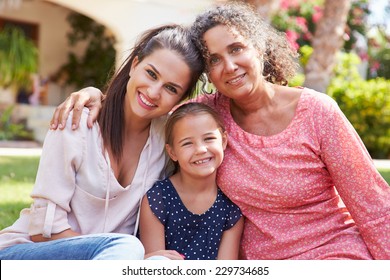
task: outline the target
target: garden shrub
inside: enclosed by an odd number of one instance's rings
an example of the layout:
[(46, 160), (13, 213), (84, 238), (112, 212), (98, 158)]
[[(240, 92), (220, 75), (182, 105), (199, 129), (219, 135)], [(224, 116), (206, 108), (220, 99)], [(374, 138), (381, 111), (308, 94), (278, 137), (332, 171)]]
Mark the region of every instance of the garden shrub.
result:
[(344, 53), (335, 68), (335, 76), (328, 87), (327, 94), (336, 100), (341, 109), (352, 124), (362, 139), (369, 152), (373, 158), (390, 158), (390, 81), (380, 78), (365, 80), (360, 77), (357, 70), (357, 65), (360, 61), (358, 57), (354, 54), (346, 54)]

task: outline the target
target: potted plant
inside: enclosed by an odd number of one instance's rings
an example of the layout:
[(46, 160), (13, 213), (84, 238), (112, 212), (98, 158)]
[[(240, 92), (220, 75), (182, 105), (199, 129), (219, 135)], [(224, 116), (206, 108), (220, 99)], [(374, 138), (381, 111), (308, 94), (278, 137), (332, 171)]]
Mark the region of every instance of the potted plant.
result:
[[(23, 88), (31, 88), (32, 81), (31, 76), (33, 73), (37, 73), (38, 67), (38, 50), (34, 43), (26, 37), (19, 28), (7, 26), (2, 30), (0, 30), (0, 89), (0, 102), (8, 96), (8, 103), (14, 103), (17, 91)], [(4, 90), (8, 90), (5, 93)]]

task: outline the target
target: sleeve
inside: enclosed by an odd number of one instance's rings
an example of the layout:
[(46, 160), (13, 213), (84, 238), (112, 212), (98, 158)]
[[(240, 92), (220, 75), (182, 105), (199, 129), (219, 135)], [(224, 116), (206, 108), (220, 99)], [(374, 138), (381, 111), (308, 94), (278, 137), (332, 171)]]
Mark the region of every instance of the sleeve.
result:
[(167, 213), (166, 209), (164, 196), (163, 192), (163, 188), (161, 188), (158, 182), (154, 184), (154, 186), (147, 192), (147, 196), (150, 208), (153, 213), (164, 226), (166, 223), (167, 217)]
[(334, 184), (339, 194), (359, 229), (359, 230), (371, 253), (375, 259), (390, 259), (390, 187), (379, 173), (376, 168), (362, 141), (353, 127), (333, 99), (323, 94), (322, 101), (319, 106), (313, 106), (316, 110), (314, 121), (317, 135), (320, 139), (321, 151), (321, 157), (325, 164), (330, 174)]
[(224, 195), (223, 195), (226, 201), (226, 220), (224, 228), (224, 230), (227, 230), (233, 227), (238, 221), (242, 216), (242, 214), (240, 208), (236, 205), (228, 198)]
[(75, 190), (77, 170), (81, 164), (84, 149), (85, 131), (87, 130), (85, 118), (80, 123), (85, 124), (75, 131), (71, 131), (71, 117), (69, 117), (64, 131), (58, 130), (53, 131), (49, 129), (44, 142), (34, 188), (31, 194), (33, 201), (30, 212), (29, 235), (34, 235), (41, 234), (45, 237), (50, 238), (52, 234), (58, 233), (70, 228), (67, 217), (71, 210), (70, 203)]

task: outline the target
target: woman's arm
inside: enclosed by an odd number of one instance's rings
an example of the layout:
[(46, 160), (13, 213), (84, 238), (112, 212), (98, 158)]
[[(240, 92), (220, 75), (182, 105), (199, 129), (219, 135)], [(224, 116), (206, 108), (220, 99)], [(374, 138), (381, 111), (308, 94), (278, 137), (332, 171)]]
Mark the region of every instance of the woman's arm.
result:
[(149, 206), (148, 199), (145, 194), (141, 204), (140, 215), (140, 239), (145, 248), (145, 259), (156, 255), (160, 256), (164, 256), (170, 259), (177, 260), (182, 260), (183, 256), (176, 251), (172, 250), (165, 250), (165, 231), (164, 226), (153, 213)]
[[(59, 233), (58, 237), (63, 237), (71, 227), (68, 220), (68, 214), (71, 210), (71, 206), (70, 202), (75, 192), (77, 173), (83, 161), (83, 157), (85, 154), (85, 134), (89, 131), (84, 123), (83, 129), (72, 131), (68, 128), (63, 131), (49, 131), (46, 136), (44, 143), (34, 186), (30, 196), (33, 198), (33, 203), (30, 208), (28, 232), (31, 237), (35, 240), (47, 241), (55, 235)], [(86, 121), (86, 112), (83, 120)]]
[(234, 260), (238, 259), (239, 249), (242, 232), (243, 231), (244, 219), (242, 216), (233, 227), (227, 230), (223, 233), (218, 253), (217, 259), (220, 260)]
[(57, 234), (52, 234), (50, 238), (46, 238), (41, 235), (42, 234), (30, 236), (30, 239), (34, 242), (44, 242), (48, 241), (53, 240), (64, 238), (74, 237), (75, 236), (79, 236), (80, 234), (70, 229), (66, 230)]
[(88, 128), (91, 128), (96, 120), (98, 116), (99, 112), (101, 108), (101, 101), (104, 96), (100, 90), (96, 88), (92, 87), (88, 87), (80, 90), (71, 94), (64, 102), (57, 106), (57, 107), (50, 122), (50, 129), (54, 130), (58, 128), (63, 129), (65, 128), (66, 121), (69, 116), (70, 111), (73, 110), (72, 125), (72, 129), (74, 130), (78, 128), (82, 112), (84, 107), (88, 107), (90, 109), (89, 114), (87, 121)]
[(374, 164), (362, 141), (348, 120), (335, 102), (328, 97), (322, 96), (327, 99), (321, 106), (317, 106), (313, 119), (317, 129), (317, 133), (321, 146), (321, 157), (329, 173), (336, 188), (352, 217), (357, 225), (362, 236), (374, 258), (379, 259), (390, 259), (390, 244), (388, 237), (390, 233), (390, 187), (376, 169)]

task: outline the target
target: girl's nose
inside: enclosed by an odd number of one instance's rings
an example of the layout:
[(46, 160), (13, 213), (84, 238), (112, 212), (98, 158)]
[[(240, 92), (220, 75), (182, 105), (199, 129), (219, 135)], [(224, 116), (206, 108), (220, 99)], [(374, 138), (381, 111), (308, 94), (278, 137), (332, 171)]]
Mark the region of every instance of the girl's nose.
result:
[(203, 153), (207, 152), (207, 147), (204, 143), (200, 143), (196, 145), (196, 152), (199, 153)]

